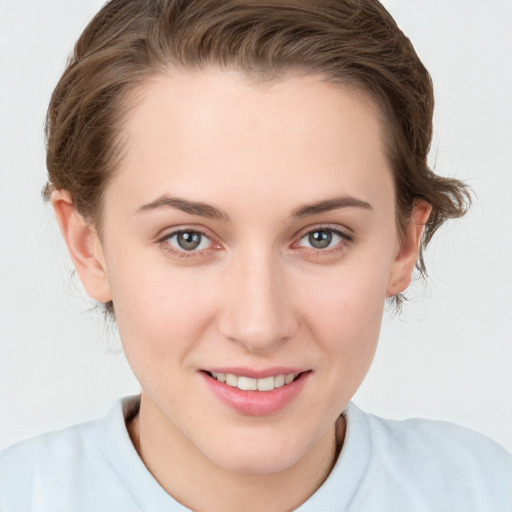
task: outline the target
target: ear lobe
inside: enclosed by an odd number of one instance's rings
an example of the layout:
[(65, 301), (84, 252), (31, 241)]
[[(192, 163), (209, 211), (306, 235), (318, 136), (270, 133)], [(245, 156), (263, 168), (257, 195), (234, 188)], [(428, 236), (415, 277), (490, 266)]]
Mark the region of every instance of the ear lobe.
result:
[(418, 200), (414, 204), (410, 220), (407, 226), (396, 257), (392, 266), (386, 295), (388, 298), (396, 295), (402, 292), (409, 286), (414, 268), (418, 257), (419, 249), (425, 226), (429, 218), (431, 211), (431, 206), (426, 202), (422, 200)]
[(55, 190), (51, 196), (51, 201), (61, 232), (69, 251), (73, 263), (82, 283), (90, 297), (99, 302), (108, 302), (112, 299), (102, 247), (95, 227), (83, 219), (73, 208), (71, 197), (68, 192)]

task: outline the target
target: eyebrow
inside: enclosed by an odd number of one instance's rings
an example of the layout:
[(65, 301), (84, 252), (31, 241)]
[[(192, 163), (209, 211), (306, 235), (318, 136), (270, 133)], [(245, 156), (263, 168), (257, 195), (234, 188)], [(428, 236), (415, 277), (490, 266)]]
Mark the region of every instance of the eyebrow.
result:
[(367, 202), (352, 196), (342, 196), (324, 200), (313, 203), (304, 205), (295, 210), (292, 215), (295, 217), (305, 217), (330, 211), (336, 209), (351, 207), (361, 208), (363, 209), (372, 210), (372, 206)]
[[(189, 214), (200, 216), (215, 220), (229, 220), (229, 216), (224, 212), (213, 206), (206, 203), (193, 201), (175, 197), (166, 196), (162, 196), (151, 202), (143, 205), (138, 209), (136, 213), (140, 213), (154, 210), (162, 208), (174, 208)], [(342, 196), (319, 201), (301, 206), (292, 212), (292, 217), (305, 217), (341, 208), (354, 207), (371, 210), (372, 206), (367, 202), (352, 196)]]
[(205, 203), (187, 200), (175, 197), (163, 196), (153, 201), (142, 206), (137, 211), (137, 213), (163, 208), (174, 208), (189, 214), (200, 216), (215, 220), (228, 220), (229, 216), (225, 213), (215, 207)]

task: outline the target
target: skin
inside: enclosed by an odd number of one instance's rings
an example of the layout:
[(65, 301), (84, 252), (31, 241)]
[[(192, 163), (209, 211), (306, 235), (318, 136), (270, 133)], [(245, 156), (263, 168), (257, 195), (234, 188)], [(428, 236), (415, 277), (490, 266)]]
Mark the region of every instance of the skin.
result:
[[(395, 194), (376, 107), (360, 93), (320, 81), (320, 77), (291, 77), (270, 83), (256, 83), (240, 73), (213, 70), (154, 77), (133, 95), (134, 104), (121, 131), (126, 143), (122, 164), (105, 191), (101, 238), (93, 227), (74, 212), (67, 192), (55, 192), (51, 200), (75, 265), (88, 294), (99, 301), (113, 300), (124, 351), (142, 387), (141, 411), (129, 428), (135, 445), (145, 463), (162, 486), (178, 500), (194, 510), (288, 510), (301, 504), (319, 487), (331, 468), (337, 434), (342, 441), (344, 425), (336, 420), (364, 378), (375, 352), (385, 299), (404, 290), (409, 284), (429, 206), (418, 201), (402, 241), (398, 237), (395, 218)], [(258, 417), (241, 414), (221, 403), (205, 384), (200, 369), (228, 366), (260, 370), (280, 366), (307, 368), (310, 372), (301, 393), (277, 413)], [(205, 233), (198, 251), (184, 251), (172, 235), (178, 228)], [(184, 205), (168, 198), (204, 203), (222, 212), (218, 219), (180, 209)], [(334, 237), (327, 248), (313, 248), (308, 234), (322, 229)], [(296, 214), (306, 205), (349, 197), (352, 204), (333, 204)]]

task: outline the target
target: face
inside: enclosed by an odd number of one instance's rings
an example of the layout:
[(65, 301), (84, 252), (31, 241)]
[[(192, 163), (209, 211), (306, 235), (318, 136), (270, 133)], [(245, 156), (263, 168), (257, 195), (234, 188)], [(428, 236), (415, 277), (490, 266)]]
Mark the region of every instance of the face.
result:
[(122, 131), (126, 146), (123, 162), (105, 192), (101, 243), (103, 264), (125, 353), (143, 389), (143, 414), (151, 418), (152, 428), (168, 439), (178, 440), (216, 465), (237, 471), (274, 472), (292, 466), (333, 433), (334, 423), (364, 378), (375, 352), (384, 303), (404, 274), (403, 254), (396, 232), (394, 183), (385, 155), (378, 115), (369, 100), (355, 92), (323, 82), (317, 77), (294, 77), (260, 85), (237, 73), (212, 71), (157, 77), (134, 94), (135, 106), (129, 113)]

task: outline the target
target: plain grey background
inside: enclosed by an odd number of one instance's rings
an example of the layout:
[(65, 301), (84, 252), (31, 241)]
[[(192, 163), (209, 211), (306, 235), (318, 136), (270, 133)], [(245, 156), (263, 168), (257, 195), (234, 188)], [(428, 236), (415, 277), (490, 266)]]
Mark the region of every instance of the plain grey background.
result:
[[(383, 1), (410, 38), (432, 74), (436, 91), (435, 137), (430, 162), (439, 173), (466, 179), (477, 194), (471, 213), (461, 221), (453, 221), (441, 230), (426, 256), (431, 278), (427, 284), (415, 283), (400, 317), (385, 316), (380, 346), (370, 373), (354, 400), (364, 409), (387, 417), (400, 418), (415, 416), (451, 420), (483, 432), (512, 450), (512, 213), (508, 199), (512, 185), (512, 0), (389, 0)], [(97, 0), (0, 1), (0, 408), (0, 447), (32, 435), (103, 415), (116, 397), (137, 392), (139, 388), (120, 351), (116, 335), (105, 328), (100, 315), (90, 312), (92, 303), (87, 300), (79, 282), (71, 277), (71, 265), (49, 207), (42, 203), (40, 191), (45, 182), (43, 123), (48, 100), (76, 38), (102, 2)]]

